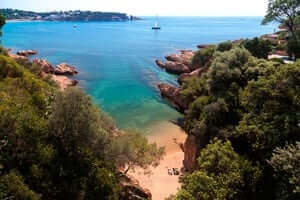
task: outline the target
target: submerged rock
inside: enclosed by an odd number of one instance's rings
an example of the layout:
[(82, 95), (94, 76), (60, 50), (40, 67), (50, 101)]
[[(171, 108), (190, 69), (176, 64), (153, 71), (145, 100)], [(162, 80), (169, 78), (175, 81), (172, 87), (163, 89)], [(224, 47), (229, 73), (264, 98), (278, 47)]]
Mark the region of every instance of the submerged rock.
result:
[(78, 73), (78, 72), (75, 68), (75, 67), (70, 65), (66, 63), (62, 63), (58, 65), (57, 65), (55, 69), (55, 72), (53, 72), (57, 75), (73, 75)]
[(34, 50), (21, 50), (23, 51), (19, 51), (18, 50), (17, 55), (24, 56), (28, 57), (28, 56), (37, 54), (38, 52)]

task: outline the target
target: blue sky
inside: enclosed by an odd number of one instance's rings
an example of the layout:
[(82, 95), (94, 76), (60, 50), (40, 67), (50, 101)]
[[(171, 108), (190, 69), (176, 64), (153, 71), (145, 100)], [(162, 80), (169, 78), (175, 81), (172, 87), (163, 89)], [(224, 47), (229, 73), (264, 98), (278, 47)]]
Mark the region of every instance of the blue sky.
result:
[(69, 10), (73, 10), (78, 9), (83, 10), (106, 11), (116, 11), (141, 16), (152, 15), (152, 16), (157, 14), (161, 16), (263, 16), (266, 10), (267, 4), (267, 0), (1, 0), (0, 7), (3, 8), (14, 8), (27, 10), (40, 11)]

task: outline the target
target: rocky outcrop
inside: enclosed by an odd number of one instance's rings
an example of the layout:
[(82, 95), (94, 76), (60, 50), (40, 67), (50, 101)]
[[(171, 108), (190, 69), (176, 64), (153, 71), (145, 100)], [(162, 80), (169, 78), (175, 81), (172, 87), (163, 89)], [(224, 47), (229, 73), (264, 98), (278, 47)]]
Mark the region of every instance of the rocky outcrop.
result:
[(41, 69), (44, 73), (48, 73), (53, 74), (55, 72), (55, 68), (46, 60), (42, 59), (35, 59), (34, 58), (33, 63), (38, 65), (42, 68)]
[(194, 52), (190, 50), (183, 50), (178, 54), (172, 54), (165, 57), (167, 61), (168, 62), (163, 62), (159, 60), (157, 60), (155, 61), (157, 65), (161, 68), (166, 70), (169, 74), (170, 73), (178, 75), (185, 73), (189, 73), (194, 70), (194, 66), (191, 65), (191, 60), (194, 54)]
[(60, 63), (62, 64), (57, 65), (54, 72), (57, 75), (74, 75), (78, 73), (78, 72), (75, 68), (75, 67), (65, 63)]
[(191, 172), (195, 169), (197, 156), (198, 152), (197, 144), (196, 139), (196, 137), (192, 135), (189, 135), (186, 139), (186, 140), (183, 146), (184, 156), (183, 164), (186, 171)]
[(21, 50), (23, 51), (19, 51), (18, 50), (17, 55), (22, 56), (26, 56), (26, 57), (37, 54), (38, 52), (34, 50)]
[(127, 175), (121, 175), (120, 180), (120, 181), (122, 188), (122, 200), (137, 200), (152, 199), (152, 195), (149, 189), (142, 188), (137, 180), (131, 176)]
[(18, 62), (28, 62), (29, 61), (28, 57), (24, 56), (22, 56), (14, 54), (9, 53), (8, 56), (13, 59), (17, 61)]
[(184, 79), (194, 77), (200, 77), (203, 73), (207, 71), (207, 68), (203, 67), (204, 68), (200, 68), (193, 71), (189, 73), (185, 73), (180, 75), (178, 78), (178, 83), (181, 84), (183, 83)]
[(175, 87), (165, 83), (161, 83), (157, 85), (160, 91), (162, 97), (168, 100), (169, 103), (178, 110), (178, 111), (183, 113), (187, 108), (188, 104), (182, 97), (180, 94), (180, 88)]
[(166, 60), (178, 63), (181, 63), (187, 66), (192, 70), (193, 68), (192, 64), (191, 66), (191, 61), (194, 55), (194, 52), (191, 50), (182, 50), (181, 49), (180, 54), (172, 54), (165, 57), (166, 59)]
[(179, 75), (183, 73), (187, 73), (191, 72), (191, 71), (188, 66), (184, 65), (186, 64), (170, 61), (165, 62), (165, 63), (159, 60), (157, 60), (155, 61), (157, 65), (161, 68), (166, 70), (169, 73), (175, 74)]

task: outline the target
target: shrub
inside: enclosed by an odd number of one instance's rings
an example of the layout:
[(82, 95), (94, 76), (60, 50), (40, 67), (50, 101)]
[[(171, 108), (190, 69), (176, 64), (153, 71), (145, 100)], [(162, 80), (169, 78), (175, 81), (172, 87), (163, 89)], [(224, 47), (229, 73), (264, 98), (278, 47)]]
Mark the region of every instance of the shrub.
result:
[(270, 53), (272, 49), (272, 45), (270, 41), (268, 40), (264, 40), (256, 37), (253, 39), (249, 39), (245, 40), (240, 44), (243, 46), (254, 56), (258, 58), (262, 58), (267, 59), (268, 57), (269, 51)]
[(194, 65), (198, 67), (205, 67), (209, 66), (210, 63), (213, 58), (213, 56), (215, 52), (215, 47), (211, 47), (203, 49), (197, 51), (193, 57), (191, 63), (192, 61), (192, 65)]
[(227, 41), (219, 43), (216, 49), (218, 51), (225, 52), (223, 51), (228, 51), (232, 49), (233, 45), (231, 41)]

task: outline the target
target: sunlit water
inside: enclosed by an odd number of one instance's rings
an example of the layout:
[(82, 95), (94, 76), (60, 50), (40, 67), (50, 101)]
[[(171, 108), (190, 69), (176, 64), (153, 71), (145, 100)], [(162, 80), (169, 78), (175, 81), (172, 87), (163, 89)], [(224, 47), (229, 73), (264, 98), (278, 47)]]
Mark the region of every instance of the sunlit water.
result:
[[(79, 79), (81, 85), (93, 98), (96, 103), (100, 105), (102, 109), (113, 117), (120, 128), (127, 129), (136, 129), (147, 132), (154, 123), (175, 119), (181, 116), (165, 102), (161, 98), (156, 86), (157, 82), (165, 82), (176, 84), (176, 77), (164, 72), (155, 65), (154, 60), (158, 58), (162, 59), (167, 54), (183, 49), (195, 49), (198, 44), (216, 43), (222, 41), (257, 36), (274, 31), (275, 25), (260, 26), (261, 17), (219, 17), (215, 18), (199, 17), (165, 17), (159, 18), (159, 25), (163, 28), (157, 32), (151, 29), (154, 24), (155, 18), (148, 17), (143, 20), (130, 22), (41, 22), (10, 22), (4, 28), (3, 44), (15, 50), (26, 49), (34, 49), (39, 51), (38, 57), (45, 58), (55, 64), (65, 62), (75, 65), (81, 73), (74, 78)], [(72, 27), (77, 24), (77, 28)]]

